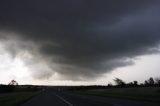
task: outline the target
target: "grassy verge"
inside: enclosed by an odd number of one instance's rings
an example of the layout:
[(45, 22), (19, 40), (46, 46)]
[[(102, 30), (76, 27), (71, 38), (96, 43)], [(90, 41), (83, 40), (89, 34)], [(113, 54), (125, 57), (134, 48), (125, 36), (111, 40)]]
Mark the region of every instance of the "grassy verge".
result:
[[(141, 101), (156, 102), (160, 102), (160, 93), (147, 91), (145, 88), (144, 90), (142, 89), (139, 90), (135, 89), (136, 90), (132, 89), (131, 91), (127, 91), (126, 89), (121, 90), (117, 89), (112, 90), (112, 89), (110, 90), (95, 90), (81, 91), (77, 91), (76, 93), (88, 95), (92, 95), (99, 96), (108, 97), (119, 98), (124, 99), (137, 100)], [(139, 92), (140, 91), (142, 92)]]
[(37, 92), (24, 92), (22, 93), (18, 93), (15, 95), (6, 96), (0, 97), (0, 106), (18, 106), (23, 103), (25, 102), (34, 96), (35, 96), (39, 93)]

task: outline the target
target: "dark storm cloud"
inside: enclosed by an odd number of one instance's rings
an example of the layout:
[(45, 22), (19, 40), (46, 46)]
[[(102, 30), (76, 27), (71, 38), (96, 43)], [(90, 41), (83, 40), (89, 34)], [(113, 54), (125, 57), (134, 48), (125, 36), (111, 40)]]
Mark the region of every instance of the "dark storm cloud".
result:
[[(17, 44), (20, 45), (25, 44), (25, 48), (20, 46), (15, 46), (19, 49), (13, 49), (16, 51), (23, 50), (21, 51), (27, 50), (33, 55), (39, 59), (35, 61), (45, 61), (49, 71), (39, 71), (39, 73), (44, 73), (44, 78), (56, 73), (63, 79), (81, 80), (99, 77), (105, 73), (115, 69), (115, 68), (133, 64), (133, 58), (136, 56), (152, 53), (158, 46), (160, 39), (160, 30), (159, 32), (160, 24), (160, 17), (159, 10), (160, 2), (157, 0), (111, 0), (44, 0), (46, 1), (38, 0), (29, 0), (25, 1), (19, 0), (1, 0), (0, 5), (0, 32), (14, 32), (14, 35), (10, 34), (9, 37), (17, 37), (21, 42)], [(43, 78), (43, 74), (37, 74), (39, 78)], [(1, 39), (4, 39), (4, 36), (0, 35)], [(12, 49), (9, 51), (13, 51)], [(51, 69), (53, 73), (50, 71)]]

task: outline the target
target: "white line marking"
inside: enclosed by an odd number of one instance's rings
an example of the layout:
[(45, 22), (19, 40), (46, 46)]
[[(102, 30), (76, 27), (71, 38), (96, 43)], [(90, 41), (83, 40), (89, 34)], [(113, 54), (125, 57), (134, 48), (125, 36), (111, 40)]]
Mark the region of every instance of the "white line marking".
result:
[(114, 104), (113, 105), (118, 106), (122, 106), (124, 105)]
[(56, 94), (55, 94), (57, 97), (70, 106), (74, 106), (72, 104), (60, 96)]

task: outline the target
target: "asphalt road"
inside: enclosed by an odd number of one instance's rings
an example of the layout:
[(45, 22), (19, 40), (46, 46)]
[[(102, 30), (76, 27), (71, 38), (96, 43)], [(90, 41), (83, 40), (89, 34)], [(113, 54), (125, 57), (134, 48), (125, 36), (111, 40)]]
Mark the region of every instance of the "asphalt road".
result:
[(20, 106), (160, 106), (160, 103), (156, 103), (144, 102), (128, 100), (120, 99), (116, 99), (105, 97), (94, 96), (84, 95), (75, 94), (71, 93), (54, 91), (45, 91), (43, 92), (37, 96), (28, 101), (22, 105)]

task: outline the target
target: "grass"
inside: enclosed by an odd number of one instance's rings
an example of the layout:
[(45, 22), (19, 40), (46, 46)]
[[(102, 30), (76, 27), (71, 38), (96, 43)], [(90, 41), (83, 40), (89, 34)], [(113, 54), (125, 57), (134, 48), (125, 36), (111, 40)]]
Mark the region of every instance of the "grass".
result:
[(38, 94), (38, 92), (24, 92), (22, 93), (18, 93), (14, 95), (4, 96), (0, 97), (0, 106), (18, 106), (25, 102), (34, 96)]
[(82, 91), (78, 91), (78, 93), (83, 94), (91, 95), (100, 96), (108, 97), (119, 98), (125, 99), (136, 100), (142, 101), (155, 102), (160, 102), (160, 91), (159, 93), (160, 88), (113, 88), (115, 89), (111, 88), (113, 89), (106, 89), (92, 90)]

